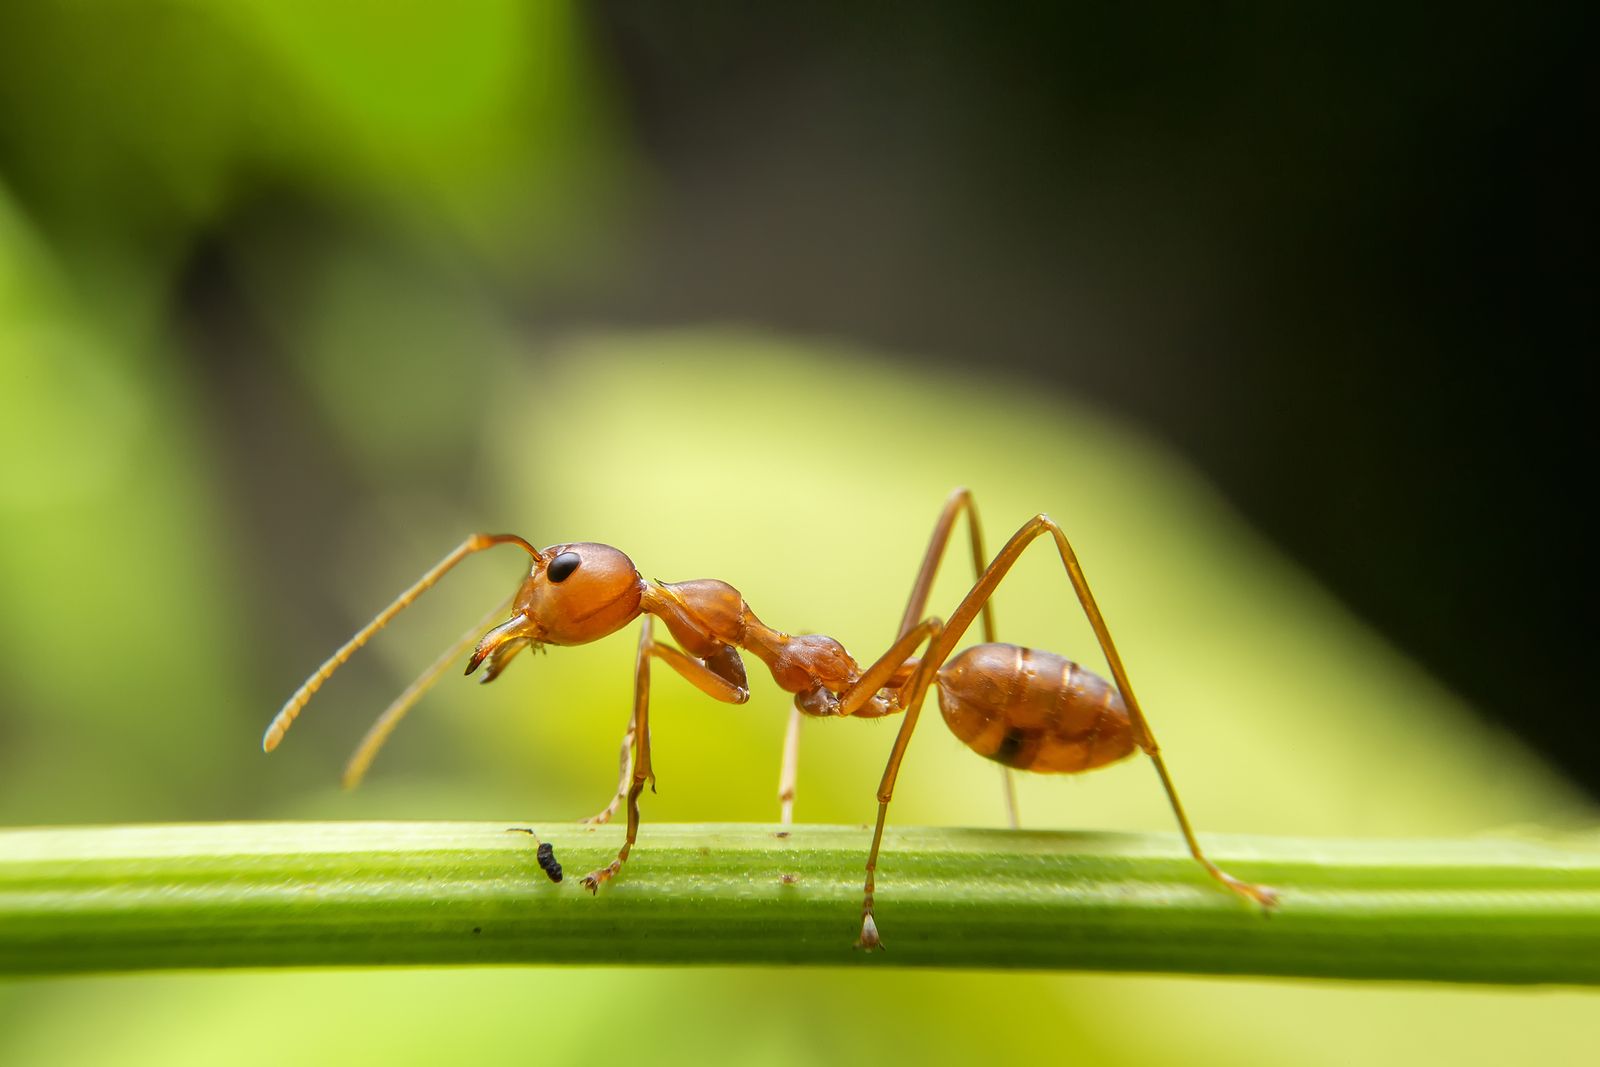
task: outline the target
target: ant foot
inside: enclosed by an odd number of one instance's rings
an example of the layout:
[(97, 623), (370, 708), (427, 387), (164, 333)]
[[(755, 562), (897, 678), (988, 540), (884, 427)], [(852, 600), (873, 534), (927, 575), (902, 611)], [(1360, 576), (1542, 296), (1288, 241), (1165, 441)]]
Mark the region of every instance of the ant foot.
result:
[(873, 915), (869, 912), (864, 915), (861, 934), (854, 947), (867, 952), (871, 952), (883, 947)]
[(597, 894), (599, 887), (616, 875), (621, 866), (621, 860), (616, 860), (607, 866), (591, 872), (583, 877), (581, 884), (590, 891), (592, 895)]
[(580, 820), (581, 824), (592, 828), (609, 823), (613, 813), (611, 809), (606, 809), (594, 815), (586, 817)]
[(1247, 883), (1223, 873), (1221, 879), (1228, 888), (1259, 905), (1264, 911), (1271, 912), (1279, 902), (1278, 892), (1270, 887)]

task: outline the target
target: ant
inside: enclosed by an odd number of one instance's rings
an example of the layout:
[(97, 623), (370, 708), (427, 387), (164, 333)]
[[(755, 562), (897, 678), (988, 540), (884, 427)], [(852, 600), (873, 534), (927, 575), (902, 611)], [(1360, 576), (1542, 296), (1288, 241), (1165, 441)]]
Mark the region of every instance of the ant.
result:
[[(805, 716), (873, 718), (903, 714), (877, 793), (876, 823), (867, 860), (859, 947), (870, 951), (881, 944), (874, 915), (875, 874), (889, 803), (928, 689), (936, 685), (941, 713), (953, 733), (973, 750), (1009, 769), (1076, 774), (1117, 762), (1142, 749), (1154, 765), (1190, 853), (1206, 872), (1232, 892), (1267, 909), (1277, 902), (1274, 890), (1234, 878), (1204, 856), (1074, 551), (1060, 527), (1044, 513), (1027, 520), (988, 564), (971, 492), (957, 488), (943, 506), (892, 646), (863, 669), (838, 641), (821, 634), (789, 635), (764, 625), (733, 586), (714, 578), (665, 583), (645, 579), (621, 550), (597, 543), (564, 543), (541, 550), (515, 534), (476, 534), (466, 539), (330, 657), (289, 699), (264, 733), (263, 750), (273, 751), (316, 690), (366, 641), (467, 556), (503, 544), (516, 545), (529, 555), (532, 567), (513, 595), (465, 635), (401, 694), (377, 720), (345, 767), (345, 785), (354, 786), (403, 715), (469, 645), (468, 676), (487, 664), (481, 682), (493, 681), (525, 647), (582, 645), (608, 636), (643, 616), (635, 664), (634, 701), (621, 747), (619, 785), (609, 805), (586, 822), (604, 823), (626, 802), (627, 837), (613, 861), (581, 879), (591, 893), (618, 874), (638, 839), (640, 794), (654, 780), (649, 731), (650, 664), (659, 659), (710, 697), (734, 705), (750, 698), (741, 650), (761, 659), (781, 689), (795, 694), (785, 740), (780, 786), (783, 823), (792, 822), (800, 720)], [(1053, 539), (1069, 579), (1108, 663), (1114, 684), (1057, 654), (996, 642), (990, 597), (1033, 540), (1047, 534)], [(934, 578), (958, 518), (966, 512), (976, 582), (947, 621), (923, 614)], [(952, 655), (958, 642), (981, 613), (985, 642)], [(679, 647), (655, 640), (654, 621), (663, 623)], [(512, 615), (473, 640), (482, 629), (508, 609)]]

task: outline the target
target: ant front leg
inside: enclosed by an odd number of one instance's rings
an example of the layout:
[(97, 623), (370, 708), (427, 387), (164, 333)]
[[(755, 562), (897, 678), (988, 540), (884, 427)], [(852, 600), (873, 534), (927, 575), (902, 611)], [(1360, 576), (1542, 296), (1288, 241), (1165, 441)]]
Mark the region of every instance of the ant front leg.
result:
[(611, 819), (625, 798), (631, 776), (632, 762), (632, 754), (637, 723), (634, 713), (630, 710), (630, 715), (627, 727), (621, 743), (619, 754), (619, 780), (614, 794), (607, 806), (599, 812), (582, 820), (585, 825), (596, 826), (605, 824)]
[[(638, 799), (646, 782), (652, 777), (648, 720), (650, 672), (650, 659), (653, 643), (651, 616), (644, 616), (636, 657), (634, 703), (628, 734), (633, 742), (632, 774), (624, 770), (623, 779), (628, 785), (626, 795), (628, 814), (627, 836), (617, 856), (611, 863), (584, 876), (581, 884), (595, 894), (600, 885), (614, 877), (620, 870), (636, 840), (639, 822)], [(600, 820), (608, 819), (618, 803), (615, 798)], [(629, 762), (626, 746), (623, 755), (624, 768)], [(619, 795), (624, 788), (619, 782)]]
[[(605, 867), (592, 871), (582, 879), (582, 884), (593, 893), (604, 883), (617, 875), (636, 842), (639, 823), (638, 800), (647, 782), (654, 788), (649, 719), (650, 658), (661, 659), (703, 692), (727, 703), (742, 704), (749, 699), (743, 666), (735, 650), (725, 647), (703, 659), (694, 658), (673, 647), (653, 641), (653, 617), (646, 615), (642, 623), (636, 659), (634, 705), (629, 727), (633, 746), (630, 772), (623, 772), (628, 819), (626, 839), (614, 860)], [(603, 815), (608, 819), (616, 802)]]

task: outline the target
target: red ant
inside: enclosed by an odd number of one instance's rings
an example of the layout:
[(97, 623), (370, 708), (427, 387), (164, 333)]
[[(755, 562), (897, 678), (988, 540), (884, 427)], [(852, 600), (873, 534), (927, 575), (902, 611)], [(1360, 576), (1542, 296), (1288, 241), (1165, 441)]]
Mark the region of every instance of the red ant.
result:
[[(347, 642), (295, 692), (265, 731), (263, 749), (272, 751), (321, 684), (373, 635), (465, 557), (496, 545), (515, 544), (531, 556), (531, 570), (508, 601), (467, 634), (390, 705), (364, 739), (346, 767), (346, 785), (357, 783), (397, 721), (492, 619), (509, 608), (513, 614), (476, 641), (465, 673), (487, 664), (482, 682), (493, 681), (522, 648), (581, 645), (606, 637), (643, 615), (635, 669), (634, 703), (622, 744), (620, 785), (610, 804), (588, 822), (605, 822), (625, 799), (628, 823), (625, 842), (612, 862), (582, 878), (591, 893), (618, 874), (637, 840), (640, 794), (653, 777), (648, 716), (650, 662), (659, 658), (708, 696), (741, 705), (749, 696), (741, 649), (761, 659), (782, 689), (795, 695), (785, 743), (780, 791), (785, 824), (792, 818), (799, 720), (803, 717), (904, 715), (877, 792), (878, 814), (866, 866), (862, 929), (856, 946), (870, 950), (881, 944), (874, 917), (874, 877), (886, 816), (900, 767), (930, 685), (937, 686), (940, 707), (948, 727), (970, 748), (1010, 769), (1076, 774), (1114, 763), (1141, 749), (1152, 760), (1191, 854), (1213, 878), (1232, 891), (1266, 908), (1276, 903), (1275, 891), (1228, 875), (1203, 854), (1072, 547), (1058, 525), (1043, 513), (1025, 522), (987, 566), (978, 519), (970, 492), (958, 488), (944, 504), (892, 646), (863, 670), (838, 641), (824, 635), (788, 635), (762, 624), (735, 588), (714, 578), (666, 584), (644, 579), (627, 556), (613, 547), (592, 543), (557, 544), (541, 551), (519, 536), (473, 534)], [(1101, 646), (1115, 685), (1057, 654), (996, 642), (989, 600), (1027, 545), (1045, 533), (1053, 538), (1072, 586)], [(966, 511), (977, 580), (946, 623), (922, 613), (955, 522)], [(955, 646), (981, 612), (985, 641), (952, 656)], [(655, 619), (663, 622), (679, 648), (653, 638)]]

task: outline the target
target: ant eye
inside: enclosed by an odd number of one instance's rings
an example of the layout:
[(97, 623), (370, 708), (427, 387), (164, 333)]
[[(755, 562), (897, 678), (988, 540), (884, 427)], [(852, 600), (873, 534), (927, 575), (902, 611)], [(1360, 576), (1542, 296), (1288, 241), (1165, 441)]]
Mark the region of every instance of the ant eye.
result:
[(581, 557), (575, 552), (562, 552), (552, 560), (547, 569), (547, 575), (550, 581), (554, 583), (564, 582), (577, 568), (581, 561)]

